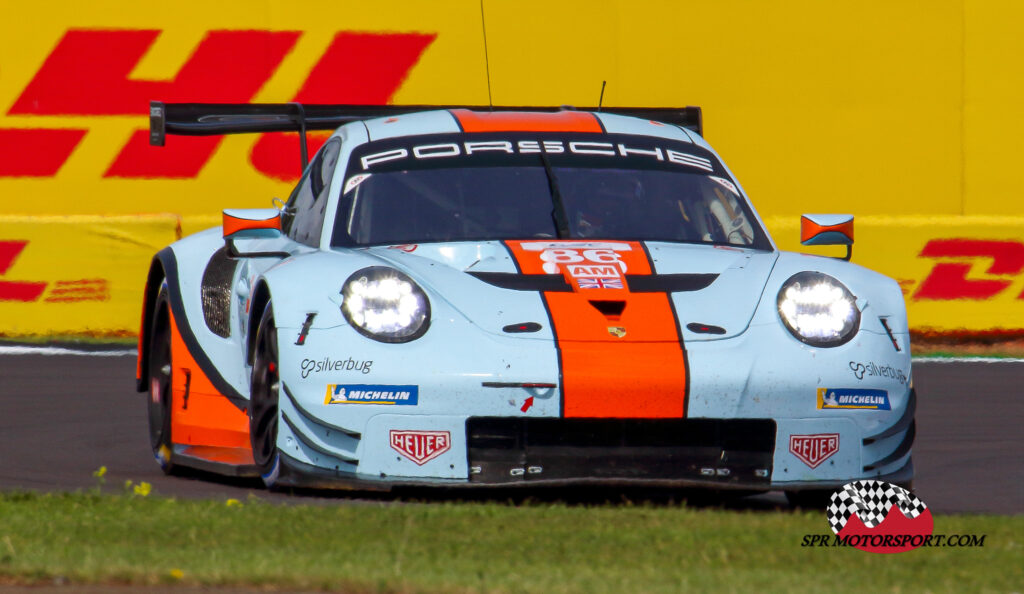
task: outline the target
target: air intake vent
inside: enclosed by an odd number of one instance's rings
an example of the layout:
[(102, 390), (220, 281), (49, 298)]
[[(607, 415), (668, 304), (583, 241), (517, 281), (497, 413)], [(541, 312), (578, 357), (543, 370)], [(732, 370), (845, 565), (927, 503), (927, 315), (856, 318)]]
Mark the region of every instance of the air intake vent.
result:
[(624, 311), (626, 305), (626, 301), (598, 300), (591, 300), (589, 303), (605, 316), (611, 319), (618, 319)]
[(207, 265), (203, 275), (201, 289), (201, 297), (204, 319), (210, 331), (217, 335), (225, 338), (230, 336), (230, 326), (231, 284), (237, 264), (236, 260), (228, 259), (225, 248), (221, 248), (213, 254)]

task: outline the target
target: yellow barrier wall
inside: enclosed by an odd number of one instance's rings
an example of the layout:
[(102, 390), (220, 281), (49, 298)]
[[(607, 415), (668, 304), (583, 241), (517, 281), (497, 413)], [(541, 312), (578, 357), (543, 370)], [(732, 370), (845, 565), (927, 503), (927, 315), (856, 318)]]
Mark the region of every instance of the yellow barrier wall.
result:
[(138, 331), (145, 277), (151, 260), (156, 251), (180, 237), (180, 219), (174, 215), (99, 216), (81, 215), (68, 217), (0, 216), (0, 330), (4, 335), (71, 334), (102, 336), (134, 335)]
[[(907, 216), (897, 217), (869, 216), (856, 219), (852, 262), (885, 274), (898, 281), (904, 293), (911, 329), (928, 332), (977, 332), (995, 329), (1016, 330), (1024, 328), (1024, 217), (991, 216)], [(772, 217), (765, 222), (781, 249), (833, 256), (844, 255), (845, 249), (838, 247), (804, 247), (799, 244), (799, 217)]]
[[(903, 223), (873, 225), (864, 217), (945, 216), (942, 226), (920, 225), (908, 234), (865, 245), (861, 235), (855, 259), (895, 277), (923, 282), (928, 259), (917, 256), (931, 239), (968, 238), (1024, 241), (1024, 226), (984, 215), (1017, 217), (1024, 179), (1018, 174), (1016, 141), (1023, 131), (1020, 27), (1024, 4), (943, 0), (928, 3), (880, 2), (626, 2), (622, 0), (483, 2), (487, 51), (478, 1), (304, 2), (300, 8), (279, 0), (181, 1), (172, 6), (104, 1), (82, 4), (60, 0), (46, 3), (7, 3), (0, 27), (0, 216), (125, 216), (153, 213), (180, 214), (185, 234), (213, 223), (222, 207), (267, 207), (272, 197), (286, 197), (299, 167), (295, 140), (277, 135), (198, 139), (171, 137), (163, 150), (145, 146), (147, 100), (442, 103), (487, 104), (489, 90), (495, 104), (594, 105), (606, 80), (605, 105), (702, 105), (707, 136), (739, 178), (763, 215), (795, 218), (800, 212), (851, 212), (858, 216), (858, 229), (901, 230)], [(108, 300), (14, 316), (0, 292), (0, 333), (38, 333), (86, 328), (107, 333), (135, 327), (138, 305), (114, 283)], [(907, 300), (914, 326), (956, 329), (968, 319), (971, 327), (1024, 327), (1023, 301), (1008, 300), (1009, 289), (970, 308), (959, 300)], [(31, 223), (0, 223), (0, 241), (32, 240), (1, 280), (67, 278), (73, 264), (54, 254), (45, 265), (33, 256), (48, 218)]]

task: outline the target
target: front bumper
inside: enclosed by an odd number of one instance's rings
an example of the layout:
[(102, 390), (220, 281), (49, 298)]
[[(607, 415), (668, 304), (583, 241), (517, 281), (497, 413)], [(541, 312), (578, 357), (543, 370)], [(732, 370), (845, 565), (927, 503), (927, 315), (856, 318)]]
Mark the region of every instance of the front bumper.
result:
[[(309, 416), (289, 397), (282, 401), (283, 422), (279, 425), (282, 468), (279, 484), (306, 487), (386, 489), (396, 486), (488, 487), (551, 486), (586, 484), (694, 487), (722, 490), (794, 490), (835, 488), (853, 480), (868, 478), (905, 484), (914, 478), (910, 452), (914, 437), (915, 393), (911, 390), (899, 419), (886, 429), (867, 436), (851, 420), (842, 418), (762, 419), (582, 419), (381, 414), (371, 417), (362, 434), (327, 426)], [(836, 450), (822, 455), (813, 468), (793, 451), (790, 441), (794, 435), (837, 435)], [(395, 433), (440, 437), (433, 451), (414, 452), (396, 445)]]

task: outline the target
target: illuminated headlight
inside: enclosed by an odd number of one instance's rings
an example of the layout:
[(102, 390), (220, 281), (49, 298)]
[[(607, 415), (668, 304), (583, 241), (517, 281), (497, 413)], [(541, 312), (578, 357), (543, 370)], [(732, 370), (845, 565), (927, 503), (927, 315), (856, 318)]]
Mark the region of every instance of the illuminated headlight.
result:
[(348, 278), (342, 289), (343, 301), (341, 310), (348, 322), (361, 334), (382, 342), (407, 342), (423, 336), (429, 326), (430, 312), (429, 302), (423, 290), (409, 277), (394, 269), (383, 267), (370, 267), (358, 271)]
[(859, 327), (860, 313), (856, 306), (856, 299), (843, 284), (831, 276), (817, 272), (802, 272), (793, 276), (784, 283), (778, 295), (778, 310), (783, 323), (794, 336), (803, 342), (814, 346), (827, 347), (837, 346), (846, 343), (854, 337)]

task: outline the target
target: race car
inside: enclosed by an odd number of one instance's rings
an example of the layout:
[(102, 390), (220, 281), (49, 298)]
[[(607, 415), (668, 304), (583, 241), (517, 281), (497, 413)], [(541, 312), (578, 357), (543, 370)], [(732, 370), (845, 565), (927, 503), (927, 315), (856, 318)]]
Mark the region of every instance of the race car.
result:
[[(298, 130), (303, 174), (287, 201), (278, 208), (223, 210), (223, 225), (185, 238), (156, 253), (148, 274), (140, 329), (137, 388), (148, 393), (150, 447), (165, 472), (184, 467), (262, 479), (268, 487), (296, 486), (383, 489), (407, 485), (450, 487), (632, 484), (745, 491), (785, 490), (795, 501), (861, 478), (911, 484), (915, 405), (907, 319), (900, 287), (893, 280), (851, 263), (853, 216), (808, 214), (802, 217), (803, 244), (846, 246), (845, 258), (780, 252), (738, 181), (703, 137), (700, 108), (500, 108), (267, 104), (169, 104), (151, 103), (151, 144), (163, 145), (167, 136)], [(307, 164), (305, 133), (314, 128), (335, 130)]]

